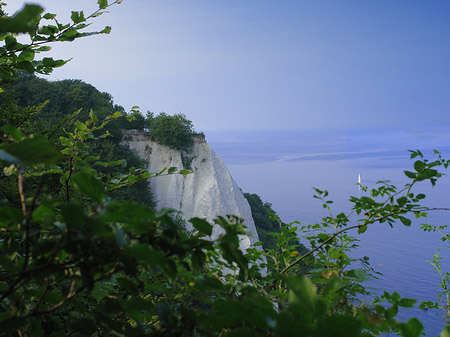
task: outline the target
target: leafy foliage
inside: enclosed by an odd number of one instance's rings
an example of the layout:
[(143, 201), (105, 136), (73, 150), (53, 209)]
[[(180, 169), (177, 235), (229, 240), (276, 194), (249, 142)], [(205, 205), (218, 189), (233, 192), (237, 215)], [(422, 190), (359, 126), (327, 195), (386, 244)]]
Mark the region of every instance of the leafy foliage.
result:
[(193, 138), (194, 132), (192, 122), (186, 118), (186, 116), (182, 114), (169, 115), (163, 112), (154, 117), (150, 114), (148, 115), (149, 131), (149, 136), (154, 140), (169, 147), (174, 149), (188, 152), (191, 148), (193, 144)]
[[(85, 83), (80, 80), (67, 80), (51, 82), (26, 73), (18, 73), (4, 89), (13, 94), (15, 101), (19, 107), (36, 106), (46, 102), (39, 116), (33, 117), (33, 122), (44, 126), (44, 120), (48, 123), (55, 124), (60, 119), (73, 113), (78, 111), (76, 118), (79, 120), (84, 121), (88, 119), (90, 109), (94, 110), (99, 118), (103, 118), (107, 115), (117, 111), (125, 112), (124, 108), (119, 106), (115, 106), (110, 94), (100, 92), (93, 86)], [(114, 134), (115, 137), (119, 135)]]
[(274, 249), (276, 246), (276, 241), (275, 237), (269, 235), (269, 233), (280, 233), (280, 223), (270, 216), (270, 214), (276, 215), (274, 211), (271, 204), (263, 202), (258, 194), (243, 193), (245, 197), (249, 203), (251, 210), (252, 214), (258, 234), (258, 236), (262, 242), (265, 249), (269, 248)]
[[(98, 10), (86, 16), (83, 11), (73, 11), (71, 17), (71, 22), (65, 24), (58, 21), (55, 14), (49, 13), (43, 14), (43, 7), (33, 4), (26, 4), (23, 9), (11, 16), (3, 16), (0, 20), (0, 32), (1, 40), (5, 42), (0, 48), (0, 76), (3, 78), (11, 77), (15, 71), (26, 71), (30, 73), (50, 74), (54, 68), (64, 65), (67, 61), (63, 60), (55, 60), (50, 57), (45, 57), (41, 59), (36, 59), (36, 56), (41, 53), (48, 52), (51, 48), (49, 43), (73, 41), (79, 38), (99, 34), (109, 34), (111, 27), (105, 27), (102, 31), (86, 32), (89, 22), (94, 18), (105, 13), (105, 9), (114, 4), (122, 2), (122, 0), (117, 0), (106, 6), (99, 6)], [(27, 43), (18, 42), (16, 38), (16, 33), (27, 33), (29, 40)]]
[[(118, 165), (99, 168), (104, 173), (125, 173), (128, 167), (144, 168), (146, 164), (137, 154), (121, 143), (122, 137), (121, 129), (129, 124), (128, 119), (135, 119), (135, 114), (127, 115), (122, 107), (113, 104), (111, 96), (106, 93), (101, 93), (91, 85), (78, 80), (69, 80), (50, 82), (31, 75), (20, 74), (4, 88), (7, 99), (0, 104), (0, 124), (9, 124), (20, 128), (28, 133), (38, 133), (43, 135), (58, 147), (60, 143), (60, 137), (66, 137), (66, 131), (78, 121), (89, 119), (90, 112), (95, 111), (96, 118), (104, 118), (110, 114), (120, 112), (119, 116), (113, 119), (104, 127), (109, 137), (97, 138), (95, 142), (88, 141), (87, 151), (93, 156), (99, 156), (99, 161), (106, 163), (125, 159), (126, 165)], [(130, 200), (154, 206), (152, 195), (147, 181), (142, 180), (132, 186), (108, 192), (110, 196), (120, 200)], [(17, 204), (18, 196), (8, 185), (12, 183), (4, 179), (0, 184), (6, 200), (11, 204), (11, 199), (15, 199)], [(56, 187), (48, 180), (45, 185), (46, 189), (56, 190)]]
[[(316, 189), (316, 197), (330, 213), (319, 222), (298, 227), (299, 223), (285, 224), (275, 236), (276, 247), (265, 252), (252, 248), (243, 253), (239, 248), (240, 236), (246, 233), (241, 220), (232, 216), (216, 218), (215, 223), (223, 232), (216, 240), (207, 240), (214, 226), (203, 219), (190, 219), (196, 232), (188, 233), (179, 229), (167, 210), (156, 211), (133, 202), (113, 200), (108, 193), (133, 185), (154, 175), (174, 172), (172, 167), (154, 174), (133, 168), (126, 171), (108, 172), (103, 168), (123, 166), (123, 160), (105, 161), (89, 152), (90, 146), (109, 135), (108, 124), (124, 115), (119, 111), (101, 117), (91, 111), (86, 121), (75, 120), (59, 138), (57, 144), (36, 132), (28, 132), (26, 119), (20, 128), (13, 125), (2, 125), (3, 141), (0, 145), (0, 161), (5, 177), (15, 182), (19, 198), (18, 205), (0, 206), (0, 331), (5, 336), (258, 336), (376, 336), (393, 333), (407, 337), (422, 336), (423, 324), (414, 317), (403, 323), (396, 318), (399, 308), (411, 308), (415, 302), (396, 293), (371, 294), (374, 299), (368, 304), (360, 298), (371, 293), (362, 284), (373, 273), (366, 259), (361, 259), (361, 267), (355, 267), (349, 253), (357, 240), (349, 235), (355, 231), (361, 234), (372, 224), (411, 225), (412, 217), (421, 218), (433, 210), (419, 205), (426, 195), (413, 192), (418, 182), (427, 181), (434, 185), (442, 175), (441, 170), (450, 164), (437, 153), (434, 160), (425, 159), (420, 151), (411, 151), (411, 157), (416, 159), (412, 170), (404, 173), (410, 180), (402, 189), (382, 180), (373, 190), (363, 186), (364, 196), (350, 198), (356, 219), (345, 213), (333, 214), (327, 191)], [(80, 24), (86, 20), (83, 12), (72, 12), (74, 27), (58, 28), (54, 35), (36, 29), (43, 8), (34, 5), (0, 23), (0, 29), (13, 39), (13, 33), (27, 31), (31, 37), (40, 36), (41, 42), (66, 41), (79, 36)], [(17, 53), (23, 52), (22, 45), (8, 46), (0, 61), (1, 75), (5, 79), (14, 69), (22, 69)], [(46, 179), (55, 179), (58, 190), (52, 193), (42, 190)], [(301, 255), (297, 248), (299, 231), (310, 249)], [(443, 239), (448, 240), (446, 229), (425, 224), (424, 230), (443, 230)], [(108, 7), (108, 0), (98, 0), (99, 12)], [(31, 72), (45, 71), (37, 62)], [(449, 336), (450, 330), (446, 326), (440, 336)], [(439, 259), (437, 255), (432, 263), (439, 270)], [(29, 186), (26, 182), (37, 180), (37, 186)], [(53, 14), (45, 14), (43, 18), (53, 20)], [(441, 286), (446, 287), (448, 280), (445, 275)], [(48, 71), (58, 65), (47, 63)], [(306, 262), (311, 267), (305, 271), (303, 266)]]
[[(282, 229), (286, 224), (282, 222), (272, 207), (270, 203), (262, 201), (258, 194), (244, 193), (245, 197), (249, 203), (259, 238), (262, 243), (262, 247), (265, 249), (276, 249), (277, 245), (277, 240), (273, 233), (281, 233)], [(294, 242), (298, 247), (298, 252), (301, 254), (306, 252), (308, 250), (299, 242)]]

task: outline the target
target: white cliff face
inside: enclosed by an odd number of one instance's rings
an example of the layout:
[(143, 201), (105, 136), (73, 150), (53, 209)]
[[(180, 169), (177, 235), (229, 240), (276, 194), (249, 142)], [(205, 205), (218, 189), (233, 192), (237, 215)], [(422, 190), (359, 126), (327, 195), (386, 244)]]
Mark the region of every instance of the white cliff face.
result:
[[(249, 204), (221, 159), (204, 140), (196, 139), (188, 160), (192, 160), (189, 167), (195, 172), (185, 176), (178, 174), (150, 178), (150, 185), (157, 204), (157, 208), (173, 208), (181, 211), (183, 217), (187, 223), (187, 229), (191, 231), (192, 225), (187, 221), (193, 217), (205, 218), (211, 223), (219, 216), (234, 215), (244, 219), (244, 223), (250, 235), (241, 238), (241, 249), (245, 250), (253, 243), (259, 241)], [(183, 159), (180, 151), (171, 149), (165, 146), (152, 141), (143, 134), (127, 134), (129, 147), (137, 151), (140, 157), (148, 161), (148, 171), (153, 172), (160, 172), (163, 168), (176, 167), (183, 170)], [(221, 228), (216, 224), (213, 229), (212, 239), (216, 238), (221, 232)]]

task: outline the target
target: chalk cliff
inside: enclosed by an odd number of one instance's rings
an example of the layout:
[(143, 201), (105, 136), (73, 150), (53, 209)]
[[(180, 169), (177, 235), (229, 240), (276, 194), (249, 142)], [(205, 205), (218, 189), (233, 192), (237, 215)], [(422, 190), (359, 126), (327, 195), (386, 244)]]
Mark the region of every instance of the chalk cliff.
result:
[[(234, 215), (244, 219), (244, 223), (250, 235), (241, 238), (241, 247), (244, 251), (252, 243), (259, 241), (249, 204), (228, 171), (222, 160), (202, 138), (196, 136), (191, 153), (187, 155), (150, 140), (144, 133), (127, 133), (124, 138), (131, 148), (136, 150), (140, 157), (148, 161), (148, 171), (153, 172), (159, 172), (165, 167), (176, 167), (182, 169), (187, 165), (195, 172), (185, 176), (178, 174), (150, 178), (150, 185), (157, 204), (157, 208), (173, 208), (181, 211), (185, 220), (195, 217), (205, 218), (212, 223), (217, 216)], [(216, 224), (213, 229), (212, 238), (216, 238), (222, 229)], [(187, 230), (192, 229), (191, 224), (187, 222)]]

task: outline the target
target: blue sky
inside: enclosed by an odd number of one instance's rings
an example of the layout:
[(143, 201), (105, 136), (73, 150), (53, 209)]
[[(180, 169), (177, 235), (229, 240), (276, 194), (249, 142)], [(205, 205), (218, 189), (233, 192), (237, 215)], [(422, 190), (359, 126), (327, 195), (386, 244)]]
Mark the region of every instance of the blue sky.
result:
[[(450, 121), (450, 1), (382, 0), (337, 1), (333, 0), (314, 1), (234, 0), (221, 1), (199, 0), (124, 0), (123, 4), (112, 7), (110, 13), (99, 18), (95, 26), (112, 25), (112, 34), (93, 37), (67, 44), (55, 45), (52, 52), (55, 57), (74, 59), (52, 75), (49, 79), (79, 78), (112, 95), (116, 103), (128, 109), (136, 104), (144, 111), (176, 113), (182, 112), (192, 119), (197, 130), (257, 130), (278, 129), (304, 130), (369, 128), (374, 129), (389, 128), (412, 129), (448, 126)], [(70, 15), (70, 10), (83, 10), (87, 13), (96, 9), (96, 0), (43, 0), (37, 2), (60, 17)], [(11, 13), (23, 5), (22, 1), (9, 1), (6, 10)]]

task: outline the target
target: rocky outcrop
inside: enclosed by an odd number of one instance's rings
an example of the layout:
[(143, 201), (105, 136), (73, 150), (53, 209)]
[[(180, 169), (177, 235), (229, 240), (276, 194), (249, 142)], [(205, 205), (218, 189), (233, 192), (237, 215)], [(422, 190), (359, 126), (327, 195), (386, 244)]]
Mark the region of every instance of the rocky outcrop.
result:
[[(259, 241), (249, 205), (243, 194), (231, 176), (223, 161), (201, 137), (196, 137), (191, 153), (185, 154), (152, 141), (143, 133), (127, 133), (124, 138), (131, 148), (136, 150), (140, 157), (148, 161), (148, 171), (153, 172), (158, 172), (167, 167), (187, 168), (195, 172), (185, 176), (178, 174), (154, 177), (150, 179), (150, 185), (157, 204), (157, 208), (173, 208), (182, 212), (182, 216), (186, 221), (188, 230), (192, 229), (191, 224), (187, 221), (193, 217), (205, 218), (212, 223), (216, 216), (235, 215), (243, 219), (250, 236), (241, 237), (241, 248), (245, 250), (254, 242)], [(212, 239), (216, 238), (221, 232), (221, 228), (216, 224), (213, 229)]]

